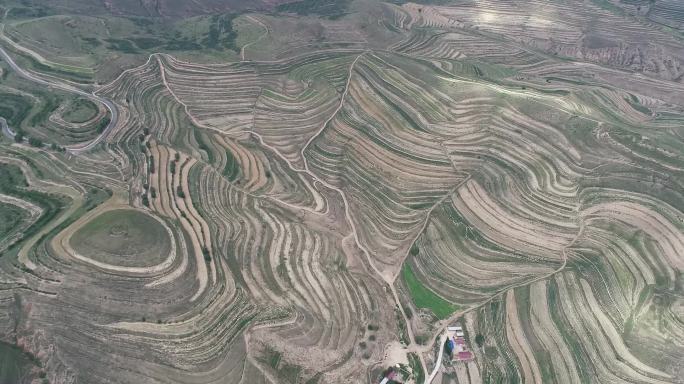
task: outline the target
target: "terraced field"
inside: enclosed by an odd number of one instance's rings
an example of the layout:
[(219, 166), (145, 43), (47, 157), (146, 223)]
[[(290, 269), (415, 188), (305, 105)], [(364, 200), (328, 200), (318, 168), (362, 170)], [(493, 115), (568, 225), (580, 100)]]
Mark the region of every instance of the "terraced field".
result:
[[(387, 367), (400, 363), (413, 368), (408, 383), (684, 383), (684, 48), (676, 2), (448, 1), (411, 3), (364, 0), (334, 3), (307, 0), (279, 6), (271, 12), (217, 15), (173, 21), (181, 40), (208, 28), (211, 61), (173, 50), (165, 43), (128, 53), (125, 70), (101, 62), (115, 48), (77, 49), (46, 33), (52, 27), (73, 37), (100, 20), (68, 15), (17, 18), (4, 7), (0, 96), (3, 137), (0, 141), (0, 354), (10, 357), (0, 368), (0, 379), (31, 383), (377, 383)], [(443, 330), (457, 321), (461, 324), (474, 359), (452, 362), (443, 351)], [(103, 17), (112, 41), (143, 38)], [(88, 56), (87, 70), (73, 69), (79, 55)], [(128, 25), (169, 25), (152, 17)]]

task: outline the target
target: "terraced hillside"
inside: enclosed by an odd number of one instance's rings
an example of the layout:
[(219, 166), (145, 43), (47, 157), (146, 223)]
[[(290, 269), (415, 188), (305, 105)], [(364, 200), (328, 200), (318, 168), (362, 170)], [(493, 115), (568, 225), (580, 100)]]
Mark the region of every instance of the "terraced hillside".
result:
[[(437, 1), (405, 2), (303, 0), (276, 7), (273, 12), (218, 15), (174, 21), (178, 40), (199, 42), (205, 30), (219, 42), (176, 53), (166, 42), (116, 56), (126, 68), (106, 63), (120, 45), (88, 50), (45, 33), (72, 27), (70, 42), (83, 40), (81, 28), (101, 22), (111, 27), (95, 40), (142, 42), (141, 32), (112, 27), (117, 21), (67, 14), (31, 15), (5, 4), (0, 40), (0, 330), (0, 381), (27, 383), (379, 383), (387, 367), (400, 363), (412, 383), (684, 383), (684, 44), (674, 1)], [(456, 362), (444, 351), (445, 327), (460, 323), (473, 357)], [(153, 16), (135, 25), (168, 25)], [(78, 57), (88, 57), (87, 65), (77, 67)]]

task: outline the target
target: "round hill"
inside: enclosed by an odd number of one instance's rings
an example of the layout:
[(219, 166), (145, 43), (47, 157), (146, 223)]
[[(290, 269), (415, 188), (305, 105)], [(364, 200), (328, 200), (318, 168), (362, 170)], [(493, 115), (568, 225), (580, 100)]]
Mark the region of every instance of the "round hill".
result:
[(63, 112), (62, 117), (67, 122), (79, 124), (87, 122), (97, 116), (98, 112), (98, 107), (90, 100), (83, 98), (77, 98), (69, 102)]
[(141, 267), (152, 266), (160, 263), (168, 256), (171, 247), (169, 235), (163, 224), (148, 214), (139, 211), (128, 209), (119, 209), (102, 213), (88, 222), (74, 233), (70, 240), (71, 247), (78, 253), (97, 261), (113, 265), (129, 267)]

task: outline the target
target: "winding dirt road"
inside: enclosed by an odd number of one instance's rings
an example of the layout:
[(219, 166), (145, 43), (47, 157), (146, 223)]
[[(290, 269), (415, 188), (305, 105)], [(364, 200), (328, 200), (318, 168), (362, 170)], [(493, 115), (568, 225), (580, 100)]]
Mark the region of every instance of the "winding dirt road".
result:
[[(89, 93), (80, 89), (65, 83), (55, 82), (49, 81), (39, 77), (19, 67), (16, 63), (2, 47), (0, 47), (0, 57), (21, 77), (30, 81), (67, 92), (75, 94), (104, 105), (109, 110), (111, 117), (109, 123), (98, 137), (89, 142), (72, 146), (66, 148), (69, 153), (74, 154), (79, 154), (87, 151), (98, 145), (116, 125), (118, 121), (118, 117), (117, 110), (114, 104), (109, 100), (93, 93)], [(7, 135), (14, 136), (5, 123), (2, 126), (2, 132)]]

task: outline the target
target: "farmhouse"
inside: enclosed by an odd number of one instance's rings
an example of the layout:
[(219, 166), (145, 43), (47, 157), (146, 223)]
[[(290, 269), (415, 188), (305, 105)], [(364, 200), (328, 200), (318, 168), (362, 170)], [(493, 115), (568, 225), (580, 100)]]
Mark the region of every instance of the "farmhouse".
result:
[(473, 359), (473, 354), (468, 348), (463, 330), (460, 325), (455, 325), (447, 327), (447, 332), (446, 351), (452, 360), (459, 361), (467, 361)]
[(378, 383), (383, 384), (403, 384), (406, 379), (410, 376), (410, 372), (411, 368), (397, 364), (386, 369), (382, 375), (382, 380)]

